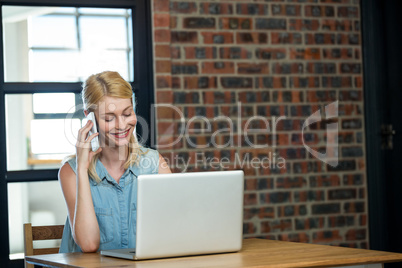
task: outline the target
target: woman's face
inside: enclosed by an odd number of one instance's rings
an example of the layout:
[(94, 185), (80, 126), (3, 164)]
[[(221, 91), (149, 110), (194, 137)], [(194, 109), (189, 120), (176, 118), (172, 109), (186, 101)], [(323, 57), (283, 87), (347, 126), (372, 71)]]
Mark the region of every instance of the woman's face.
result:
[(97, 118), (99, 135), (101, 144), (104, 144), (108, 146), (121, 146), (128, 145), (131, 136), (136, 126), (137, 120), (132, 104), (131, 99), (126, 99), (114, 97), (106, 96), (101, 99), (97, 111)]

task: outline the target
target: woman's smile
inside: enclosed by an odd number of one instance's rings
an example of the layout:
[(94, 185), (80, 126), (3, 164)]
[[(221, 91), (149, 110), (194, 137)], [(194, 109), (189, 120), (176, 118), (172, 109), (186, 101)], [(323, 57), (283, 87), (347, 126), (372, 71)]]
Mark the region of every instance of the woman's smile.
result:
[(130, 134), (130, 132), (131, 128), (128, 129), (124, 131), (115, 133), (111, 133), (111, 135), (118, 139), (125, 138)]

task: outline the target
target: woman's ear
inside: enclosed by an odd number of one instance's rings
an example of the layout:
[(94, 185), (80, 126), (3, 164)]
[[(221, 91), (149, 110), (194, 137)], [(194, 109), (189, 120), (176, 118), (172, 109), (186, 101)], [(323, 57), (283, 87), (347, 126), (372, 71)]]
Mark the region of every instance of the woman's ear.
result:
[(89, 111), (88, 110), (84, 110), (85, 117), (87, 117), (89, 113)]

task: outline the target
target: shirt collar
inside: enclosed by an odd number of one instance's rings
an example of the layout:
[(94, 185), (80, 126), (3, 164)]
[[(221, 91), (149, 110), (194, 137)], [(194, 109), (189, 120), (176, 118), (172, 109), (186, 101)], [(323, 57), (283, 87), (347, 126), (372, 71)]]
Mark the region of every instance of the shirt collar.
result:
[[(98, 175), (101, 181), (106, 180), (111, 183), (114, 184), (117, 182), (109, 175), (107, 170), (103, 164), (99, 159), (97, 159), (96, 168), (96, 172)], [(136, 178), (138, 173), (136, 166), (137, 165), (133, 165), (128, 168), (128, 172), (131, 172)], [(96, 181), (92, 180), (95, 183), (93, 184), (97, 184)], [(125, 173), (127, 172), (126, 170)]]

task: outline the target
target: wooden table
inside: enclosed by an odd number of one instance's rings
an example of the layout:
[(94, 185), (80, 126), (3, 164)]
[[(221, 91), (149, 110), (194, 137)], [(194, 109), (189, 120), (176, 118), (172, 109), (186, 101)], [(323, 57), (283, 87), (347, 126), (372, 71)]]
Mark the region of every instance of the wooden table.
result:
[(174, 258), (140, 261), (134, 261), (102, 256), (97, 253), (79, 253), (55, 254), (32, 256), (27, 256), (26, 261), (33, 264), (45, 266), (62, 267), (138, 267), (142, 268), (165, 267), (179, 268), (202, 267), (295, 267), (324, 267), (347, 266), (370, 268), (382, 267), (382, 263), (391, 262), (402, 262), (402, 254), (378, 251), (320, 245), (279, 241), (259, 239), (244, 239), (242, 251), (235, 253), (217, 254), (197, 256)]

